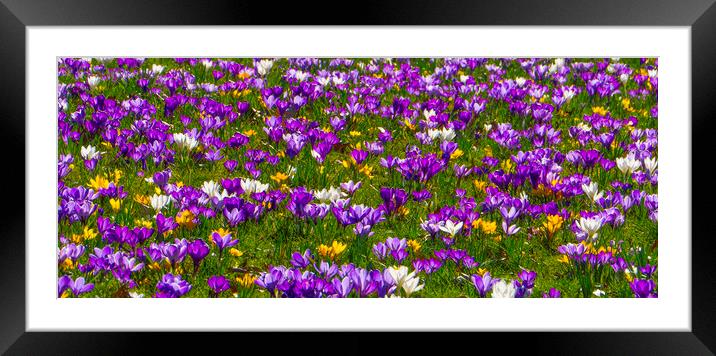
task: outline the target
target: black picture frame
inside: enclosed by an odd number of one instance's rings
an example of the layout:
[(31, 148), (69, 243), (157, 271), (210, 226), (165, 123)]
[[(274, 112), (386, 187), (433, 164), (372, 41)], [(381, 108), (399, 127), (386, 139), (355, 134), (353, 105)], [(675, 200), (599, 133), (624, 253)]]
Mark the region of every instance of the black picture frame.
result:
[[(476, 1), (462, 0), (449, 2), (406, 0), (400, 1), (322, 2), (282, 5), (259, 1), (177, 1), (35, 0), (0, 0), (0, 83), (0, 138), (6, 182), (3, 194), (0, 255), (0, 350), (12, 354), (135, 354), (140, 343), (142, 352), (160, 351), (162, 355), (182, 350), (188, 345), (182, 340), (196, 340), (209, 350), (211, 345), (271, 343), (271, 348), (292, 346), (291, 338), (298, 340), (321, 340), (321, 346), (314, 345), (304, 351), (337, 352), (335, 348), (325, 343), (328, 339), (348, 345), (347, 351), (361, 350), (360, 343), (376, 339), (373, 335), (345, 334), (329, 337), (303, 333), (289, 337), (264, 336), (266, 341), (257, 341), (258, 335), (225, 336), (208, 333), (195, 334), (141, 333), (38, 333), (25, 331), (25, 235), (26, 213), (25, 192), (32, 188), (25, 184), (25, 154), (26, 135), (25, 122), (25, 93), (26, 26), (154, 25), (302, 25), (306, 23), (332, 25), (418, 25), (463, 26), (487, 25), (510, 26), (687, 26), (691, 27), (692, 121), (692, 206), (682, 208), (692, 210), (692, 332), (560, 333), (487, 333), (451, 336), (455, 346), (464, 346), (475, 350), (487, 340), (508, 351), (556, 354), (713, 354), (716, 350), (716, 292), (715, 288), (716, 264), (711, 261), (715, 240), (712, 234), (716, 227), (716, 220), (709, 216), (714, 195), (710, 170), (716, 140), (712, 138), (716, 108), (716, 7), (713, 0), (618, 0)], [(420, 349), (425, 344), (419, 338), (412, 346)], [(688, 230), (682, 236), (667, 236), (663, 238), (688, 238)], [(583, 317), (609, 317), (587, 314)], [(564, 315), (554, 317), (571, 317), (566, 310)]]

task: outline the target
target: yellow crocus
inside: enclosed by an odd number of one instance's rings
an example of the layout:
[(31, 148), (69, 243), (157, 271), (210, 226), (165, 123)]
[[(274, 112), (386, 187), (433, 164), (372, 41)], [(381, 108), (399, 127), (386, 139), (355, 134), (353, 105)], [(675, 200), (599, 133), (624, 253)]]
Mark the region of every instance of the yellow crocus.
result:
[(473, 184), (478, 191), (484, 191), (487, 186), (487, 182), (478, 180), (474, 180), (473, 183)]
[(514, 165), (511, 160), (507, 159), (509, 160), (504, 160), (501, 164), (501, 166), (504, 171), (508, 173), (512, 172)]
[(456, 159), (462, 156), (463, 156), (464, 152), (462, 150), (458, 149), (456, 149), (450, 156), (450, 158), (451, 160)]
[(345, 251), (347, 247), (347, 244), (338, 242), (334, 240), (332, 243), (331, 248), (331, 258), (333, 258), (339, 255)]
[(135, 219), (134, 224), (138, 227), (142, 227), (151, 228), (153, 224), (152, 223), (151, 221), (144, 219)]
[(599, 106), (597, 107), (592, 107), (592, 112), (598, 114), (602, 116), (604, 116), (609, 112), (604, 108)]
[(554, 235), (554, 233), (562, 227), (564, 220), (561, 216), (557, 215), (548, 215), (547, 217), (547, 221), (544, 222), (543, 225), (546, 229), (550, 237)]
[(121, 207), (121, 201), (120, 199), (116, 199), (112, 198), (109, 200), (112, 209), (115, 213), (119, 211)]
[(195, 215), (189, 210), (184, 210), (179, 213), (179, 215), (175, 217), (175, 220), (178, 225), (183, 226), (189, 229), (193, 229), (196, 225), (194, 221)]
[(83, 231), (83, 235), (82, 236), (84, 240), (90, 240), (94, 239), (97, 235), (97, 231), (94, 230), (86, 226), (85, 226)]
[(373, 178), (372, 172), (373, 168), (367, 165), (364, 165), (359, 171), (359, 172), (364, 174), (365, 175), (369, 178)]
[(98, 175), (93, 179), (90, 179), (89, 186), (90, 187), (97, 191), (100, 189), (104, 189), (108, 188), (109, 185), (109, 181), (104, 176)]
[(497, 230), (497, 222), (493, 221), (481, 220), (480, 227), (484, 234), (495, 234)]
[(135, 194), (134, 199), (137, 202), (143, 205), (148, 205), (150, 202), (150, 198), (147, 196), (139, 194)]
[(285, 174), (281, 172), (277, 172), (275, 175), (271, 175), (270, 178), (275, 181), (275, 182), (280, 184), (282, 182), (287, 179), (288, 179), (288, 175)]
[(417, 252), (421, 249), (422, 245), (417, 241), (412, 239), (407, 241), (407, 245), (415, 252)]
[(64, 270), (74, 269), (74, 264), (70, 258), (66, 258), (63, 262), (62, 260), (61, 267)]
[(231, 248), (229, 251), (230, 254), (235, 257), (239, 257), (243, 256), (244, 253), (241, 251), (235, 248)]
[(248, 288), (254, 285), (254, 283), (257, 278), (257, 277), (252, 275), (248, 273), (247, 273), (242, 276), (238, 277), (237, 275), (236, 280), (238, 284), (245, 288)]
[(320, 244), (317, 249), (318, 250), (318, 254), (322, 257), (327, 257), (329, 254), (331, 249), (332, 248), (324, 244)]

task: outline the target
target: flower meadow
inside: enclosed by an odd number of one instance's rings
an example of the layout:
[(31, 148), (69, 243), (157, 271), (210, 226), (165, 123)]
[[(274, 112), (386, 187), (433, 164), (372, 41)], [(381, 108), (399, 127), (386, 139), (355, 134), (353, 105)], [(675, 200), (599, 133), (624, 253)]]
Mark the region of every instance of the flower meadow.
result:
[(59, 58), (58, 67), (58, 297), (231, 298), (355, 297), (474, 298), (657, 298), (658, 162), (658, 58)]

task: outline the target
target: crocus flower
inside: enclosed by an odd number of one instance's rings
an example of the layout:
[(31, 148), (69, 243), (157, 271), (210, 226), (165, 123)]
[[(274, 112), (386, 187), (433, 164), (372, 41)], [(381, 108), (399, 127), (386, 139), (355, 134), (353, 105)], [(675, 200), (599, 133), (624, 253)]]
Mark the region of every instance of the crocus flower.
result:
[(447, 220), (444, 224), (440, 225), (439, 224), (439, 229), (444, 232), (448, 234), (452, 237), (455, 237), (456, 234), (459, 233), (463, 226), (463, 222), (454, 223), (452, 220)]
[(81, 294), (86, 293), (94, 289), (94, 283), (85, 283), (84, 277), (79, 277), (74, 281), (68, 276), (66, 275), (59, 278), (58, 283), (58, 297), (61, 297), (66, 290), (70, 290), (74, 296), (78, 296)]
[(472, 282), (480, 296), (484, 298), (488, 292), (492, 290), (493, 286), (501, 279), (493, 279), (489, 272), (485, 272), (481, 277), (479, 274), (473, 274), (471, 277)]
[(209, 253), (210, 249), (208, 245), (201, 239), (197, 239), (187, 244), (187, 251), (189, 255), (193, 260), (195, 272), (197, 270), (200, 263)]
[(223, 276), (215, 276), (208, 277), (207, 283), (213, 292), (215, 297), (224, 291), (228, 290), (231, 287), (227, 278)]
[(655, 284), (653, 280), (643, 279), (635, 279), (629, 284), (636, 298), (656, 298), (657, 294), (655, 290)]
[(157, 291), (155, 295), (156, 298), (178, 298), (184, 295), (189, 292), (193, 287), (179, 275), (174, 275), (170, 273), (166, 273), (156, 285)]
[(157, 213), (163, 209), (170, 201), (170, 197), (165, 195), (160, 195), (154, 194), (150, 199), (150, 203), (152, 207)]
[(558, 290), (554, 288), (550, 288), (549, 292), (547, 293), (543, 293), (543, 298), (561, 298), (561, 292)]
[(587, 235), (587, 238), (591, 241), (595, 241), (598, 236), (598, 231), (601, 227), (603, 222), (603, 218), (596, 216), (598, 217), (586, 218), (581, 218), (576, 223), (577, 228)]
[(311, 253), (310, 249), (306, 249), (303, 254), (298, 253), (300, 252), (295, 252), (292, 254), (291, 263), (294, 267), (299, 268), (304, 268), (310, 264), (313, 257), (312, 253)]
[(500, 280), (493, 284), (492, 294), (492, 298), (514, 298), (516, 293), (516, 289), (513, 283), (508, 283), (503, 280)]
[(593, 182), (589, 184), (583, 184), (582, 187), (583, 192), (590, 198), (590, 200), (595, 202), (597, 201), (603, 196), (604, 192), (600, 192), (598, 188), (598, 184), (595, 182)]
[(211, 235), (211, 241), (216, 245), (220, 252), (220, 254), (226, 248), (234, 246), (239, 243), (238, 239), (232, 239), (231, 233), (220, 231), (214, 231)]
[(616, 159), (616, 164), (618, 168), (623, 174), (630, 175), (641, 167), (641, 162), (632, 156), (625, 157)]

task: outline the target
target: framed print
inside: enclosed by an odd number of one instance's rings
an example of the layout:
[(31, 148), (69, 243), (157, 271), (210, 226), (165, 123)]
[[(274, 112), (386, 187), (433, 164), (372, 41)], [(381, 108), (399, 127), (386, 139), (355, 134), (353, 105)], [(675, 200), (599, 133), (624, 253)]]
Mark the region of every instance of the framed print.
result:
[[(704, 169), (710, 147), (708, 114), (713, 107), (714, 52), (710, 35), (715, 32), (716, 8), (708, 1), (688, 3), (553, 4), (565, 10), (555, 13), (545, 4), (483, 5), (383, 4), (378, 13), (372, 4), (346, 16), (343, 23), (369, 26), (289, 26), (305, 9), (268, 15), (254, 3), (234, 4), (217, 12), (186, 2), (183, 7), (77, 1), (67, 5), (3, 2), (3, 117), (7, 120), (8, 167), (25, 167), (21, 197), (7, 198), (3, 278), (3, 347), (10, 353), (90, 353), (99, 348), (126, 354), (134, 343), (158, 337), (153, 331), (355, 331), (348, 343), (358, 343), (366, 331), (500, 331), (468, 337), (523, 339), (539, 352), (660, 354), (675, 353), (711, 354), (714, 349), (711, 242), (706, 233), (708, 189)], [(388, 12), (402, 14), (390, 22), (375, 14)], [(246, 340), (276, 335), (240, 334)], [(184, 334), (161, 334), (163, 338), (185, 339)], [(215, 338), (203, 332), (197, 340)]]

